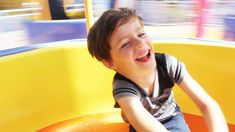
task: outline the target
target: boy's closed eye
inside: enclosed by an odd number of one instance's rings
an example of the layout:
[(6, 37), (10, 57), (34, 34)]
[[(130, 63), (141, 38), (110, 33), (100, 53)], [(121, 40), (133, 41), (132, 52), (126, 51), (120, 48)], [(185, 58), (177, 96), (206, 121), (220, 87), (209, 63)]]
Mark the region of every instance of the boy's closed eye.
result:
[(146, 33), (141, 33), (137, 36), (140, 37), (144, 37), (142, 38), (146, 37)]
[(125, 42), (127, 43), (122, 44), (120, 48), (121, 49), (127, 47), (129, 44), (129, 42)]
[[(121, 45), (120, 49), (121, 49), (125, 48), (129, 46), (130, 42), (128, 41), (129, 42), (125, 42)], [(141, 38), (145, 38), (147, 36), (145, 32), (138, 34), (138, 37)]]

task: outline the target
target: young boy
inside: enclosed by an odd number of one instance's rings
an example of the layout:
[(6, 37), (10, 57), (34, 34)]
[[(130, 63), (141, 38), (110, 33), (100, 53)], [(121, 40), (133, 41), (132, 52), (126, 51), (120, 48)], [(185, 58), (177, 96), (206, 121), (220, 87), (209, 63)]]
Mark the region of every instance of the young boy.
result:
[(116, 71), (113, 82), (113, 94), (116, 102), (115, 107), (120, 107), (122, 111), (122, 116), (125, 122), (130, 123), (130, 131), (151, 132), (149, 131), (162, 132), (166, 131), (177, 132), (186, 132), (190, 131), (184, 119), (179, 107), (175, 101), (172, 88), (176, 82), (191, 98), (197, 105), (202, 112), (208, 127), (210, 131), (217, 132), (228, 132), (226, 121), (218, 105), (201, 87), (198, 83), (194, 81), (187, 71), (184, 65), (174, 57), (166, 54), (155, 53), (151, 41), (144, 32), (143, 21), (133, 10), (126, 8), (115, 9), (117, 10), (112, 9), (105, 12), (102, 15), (89, 31), (88, 38), (88, 48), (91, 55), (96, 57), (100, 61), (108, 68)]

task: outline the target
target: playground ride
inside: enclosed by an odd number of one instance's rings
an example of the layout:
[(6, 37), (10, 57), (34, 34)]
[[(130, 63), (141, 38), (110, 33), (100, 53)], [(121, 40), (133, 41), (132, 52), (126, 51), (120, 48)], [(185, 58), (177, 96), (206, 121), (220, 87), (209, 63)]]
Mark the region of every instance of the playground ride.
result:
[[(85, 40), (72, 40), (28, 46), (19, 48), (0, 51), (0, 94), (0, 118), (0, 130), (5, 131), (57, 131), (61, 130), (94, 131), (128, 131), (128, 125), (122, 121), (119, 110), (113, 108), (114, 102), (112, 95), (112, 80), (114, 73), (106, 68), (90, 56), (87, 49)], [(165, 38), (158, 38), (153, 40), (156, 52), (164, 52), (175, 56), (186, 64), (188, 70), (192, 75), (218, 103), (221, 107), (229, 124), (230, 132), (235, 131), (235, 105), (235, 88), (235, 84), (234, 80), (235, 76), (235, 44), (223, 41), (200, 40), (192, 38), (183, 39)], [(191, 100), (176, 86), (174, 90), (177, 102), (179, 103), (192, 132), (207, 131), (200, 112)]]

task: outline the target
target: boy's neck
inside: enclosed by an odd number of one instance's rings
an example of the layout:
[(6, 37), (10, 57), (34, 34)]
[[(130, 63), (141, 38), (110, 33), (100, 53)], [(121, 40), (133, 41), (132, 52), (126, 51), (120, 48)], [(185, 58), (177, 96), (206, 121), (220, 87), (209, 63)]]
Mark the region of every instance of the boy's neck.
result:
[(155, 71), (156, 69), (149, 74), (145, 75), (141, 75), (130, 77), (129, 79), (136, 83), (137, 85), (151, 95), (152, 95), (154, 87), (155, 78), (156, 74), (155, 76), (156, 72)]

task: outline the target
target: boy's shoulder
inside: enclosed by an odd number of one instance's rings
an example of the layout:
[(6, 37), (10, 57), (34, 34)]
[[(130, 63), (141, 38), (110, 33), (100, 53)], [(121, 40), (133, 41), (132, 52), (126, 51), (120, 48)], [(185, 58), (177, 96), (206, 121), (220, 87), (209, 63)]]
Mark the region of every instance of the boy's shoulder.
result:
[(164, 53), (155, 53), (155, 58), (157, 62), (157, 63), (161, 63), (165, 64), (166, 62), (166, 54)]
[(114, 76), (113, 83), (115, 85), (121, 85), (119, 84), (124, 85), (131, 87), (134, 87), (132, 86), (136, 87), (139, 85), (136, 85), (133, 81), (129, 79), (117, 72)]
[(145, 93), (136, 83), (129, 79), (117, 72), (114, 76), (113, 83), (113, 90), (115, 90), (125, 87), (125, 89), (128, 89), (135, 93), (140, 97), (140, 95), (144, 95), (145, 97)]
[[(168, 63), (172, 61), (172, 59), (176, 59), (176, 58), (168, 54), (164, 53), (155, 53), (155, 59), (159, 67), (160, 64), (160, 68), (161, 67), (165, 70), (167, 70), (167, 67)], [(135, 84), (132, 80), (129, 79), (117, 72), (114, 76), (114, 80), (120, 80), (126, 82), (126, 83)]]
[(169, 68), (169, 66), (174, 65), (176, 65), (178, 62), (177, 58), (169, 54), (163, 53), (155, 53), (155, 58), (157, 63), (163, 66), (167, 66), (165, 67)]
[[(171, 80), (171, 77), (169, 77), (169, 72), (168, 74), (169, 69), (168, 62), (169, 61), (171, 60), (171, 56), (167, 54), (163, 53), (155, 53), (155, 59), (157, 63), (157, 65), (156, 69), (160, 75), (161, 79), (163, 80)], [(129, 79), (117, 72), (114, 76), (113, 81), (113, 83), (114, 89), (120, 87), (121, 84), (121, 86), (132, 87), (137, 87), (135, 88), (140, 89), (138, 85), (131, 80)], [(165, 81), (167, 82), (169, 81)]]
[(162, 62), (167, 61), (171, 61), (173, 59), (177, 59), (175, 57), (169, 54), (165, 53), (155, 53), (155, 59), (157, 60), (164, 61)]

